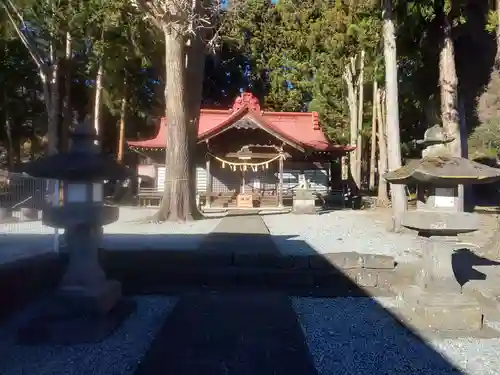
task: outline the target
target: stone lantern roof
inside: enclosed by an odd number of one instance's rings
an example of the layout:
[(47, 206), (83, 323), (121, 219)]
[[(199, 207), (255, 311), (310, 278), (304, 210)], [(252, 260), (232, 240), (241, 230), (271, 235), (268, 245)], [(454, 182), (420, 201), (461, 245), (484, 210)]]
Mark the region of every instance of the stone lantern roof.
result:
[(455, 138), (445, 133), (443, 128), (440, 124), (436, 124), (425, 131), (424, 135), (424, 139), (415, 141), (420, 145), (427, 146), (437, 144), (444, 144), (452, 142)]
[(96, 135), (95, 131), (89, 118), (81, 123), (76, 125), (71, 135), (72, 143), (70, 151), (44, 157), (22, 165), (21, 170), (32, 177), (59, 180), (89, 182), (107, 180), (123, 180), (133, 175), (132, 170), (127, 167), (116, 162), (112, 156), (99, 153), (98, 149), (94, 142)]
[(426, 147), (423, 153), (423, 158), (418, 160), (413, 160), (406, 165), (396, 170), (387, 173), (383, 176), (389, 183), (396, 184), (410, 184), (415, 183), (432, 185), (437, 186), (447, 186), (451, 187), (460, 185), (481, 184), (490, 183), (500, 179), (500, 169), (493, 168), (461, 157), (452, 156), (446, 146), (446, 143), (452, 142), (454, 138), (445, 133), (441, 125), (435, 125), (424, 132), (424, 139), (415, 142)]
[(493, 168), (464, 158), (444, 155), (440, 156), (429, 156), (412, 162), (396, 170), (387, 173), (383, 176), (389, 183), (396, 184), (407, 184), (418, 183), (431, 184), (437, 186), (451, 186), (490, 183), (500, 179), (500, 169)]

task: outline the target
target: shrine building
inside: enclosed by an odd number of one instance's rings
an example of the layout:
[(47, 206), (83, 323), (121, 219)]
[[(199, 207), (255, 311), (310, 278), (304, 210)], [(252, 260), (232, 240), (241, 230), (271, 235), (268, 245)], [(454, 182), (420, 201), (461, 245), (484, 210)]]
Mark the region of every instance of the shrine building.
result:
[[(317, 112), (268, 112), (261, 109), (258, 99), (249, 93), (242, 93), (235, 101), (232, 107), (226, 110), (212, 109), (201, 109), (199, 122), (196, 178), (197, 196), (203, 209), (239, 208), (279, 208), (291, 202), (294, 190), (300, 185), (300, 178), (308, 180), (311, 188), (319, 195), (326, 194), (340, 182), (341, 178), (340, 159), (355, 147), (335, 145), (329, 142), (321, 128)], [(140, 179), (144, 181), (139, 189), (139, 197), (149, 197), (146, 202), (159, 204), (168, 170), (165, 165), (166, 129), (166, 118), (162, 118), (157, 135), (152, 139), (127, 142), (130, 149), (139, 155), (138, 172)]]

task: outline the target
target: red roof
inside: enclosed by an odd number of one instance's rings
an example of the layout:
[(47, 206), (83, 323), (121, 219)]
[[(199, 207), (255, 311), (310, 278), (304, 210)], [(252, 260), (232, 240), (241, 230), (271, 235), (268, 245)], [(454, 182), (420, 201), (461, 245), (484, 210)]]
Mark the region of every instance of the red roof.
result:
[[(198, 141), (201, 142), (218, 134), (225, 129), (231, 126), (237, 121), (247, 117), (264, 130), (300, 147), (320, 151), (352, 151), (356, 147), (350, 146), (340, 146), (331, 144), (327, 139), (319, 124), (317, 112), (262, 112), (258, 101), (251, 93), (243, 93), (235, 102), (232, 108), (228, 110), (201, 109), (198, 134)], [(132, 147), (157, 148), (166, 148), (166, 118), (162, 118), (160, 128), (156, 137), (152, 139), (139, 141), (127, 141), (128, 145)]]

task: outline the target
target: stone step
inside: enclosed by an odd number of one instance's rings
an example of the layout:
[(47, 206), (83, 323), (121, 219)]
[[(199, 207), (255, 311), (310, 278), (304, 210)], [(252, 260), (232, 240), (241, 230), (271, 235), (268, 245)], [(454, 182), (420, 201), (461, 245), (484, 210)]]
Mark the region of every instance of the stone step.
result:
[[(161, 251), (157, 250), (147, 251), (100, 251), (101, 263), (109, 278), (121, 281), (125, 289), (148, 289), (162, 285), (196, 285), (200, 286), (213, 285), (242, 285), (261, 287), (281, 287), (322, 288), (356, 286), (388, 290), (401, 276), (395, 268), (395, 263), (393, 257), (352, 252), (310, 255), (306, 256), (290, 256), (262, 251), (246, 252), (217, 252), (216, 244), (221, 241), (214, 232), (214, 251)], [(254, 244), (258, 249), (267, 247), (264, 243), (256, 244), (254, 235)], [(224, 238), (231, 237), (226, 232)], [(263, 235), (262, 240), (268, 239)]]
[(183, 286), (251, 286), (261, 288), (271, 287), (276, 288), (327, 288), (343, 290), (350, 290), (361, 287), (374, 288), (389, 291), (389, 287), (394, 283), (398, 276), (394, 269), (368, 269), (360, 267), (347, 269), (329, 268), (283, 268), (261, 265), (257, 261), (252, 264), (249, 262), (244, 265), (229, 265), (221, 266), (204, 264), (178, 266), (166, 264), (148, 267), (139, 266), (136, 261), (129, 266), (118, 262), (104, 262), (103, 266), (109, 278), (117, 279), (122, 282), (125, 290), (132, 288), (137, 291), (160, 287)]
[[(285, 290), (294, 295), (311, 295), (328, 297), (347, 295), (388, 295), (388, 286), (400, 277), (396, 269), (390, 267), (390, 259), (373, 257), (357, 257), (351, 253), (347, 256), (360, 260), (350, 264), (338, 254), (323, 257), (319, 256), (286, 257), (267, 253), (207, 254), (187, 252), (131, 251), (102, 251), (101, 262), (110, 279), (116, 279), (122, 282), (125, 293), (175, 293), (179, 291), (200, 288), (207, 288), (247, 290)], [(41, 293), (55, 288), (60, 280), (67, 262), (67, 254), (51, 254), (21, 261), (0, 267), (0, 296), (5, 303), (0, 306), (0, 320), (9, 316)], [(350, 268), (342, 269), (327, 262), (336, 262)], [(362, 263), (366, 265), (387, 268), (363, 268)]]
[[(106, 265), (120, 264), (121, 267), (129, 265), (134, 268), (153, 269), (197, 267), (201, 266), (220, 267), (228, 266), (251, 267), (256, 266), (283, 269), (304, 269), (308, 270), (341, 269), (350, 269), (361, 268), (369, 270), (393, 270), (396, 265), (393, 257), (383, 255), (367, 254), (360, 254), (356, 252), (348, 252), (302, 255), (293, 255), (270, 252), (265, 249), (268, 241), (266, 236), (250, 236), (246, 237), (240, 234), (231, 234), (227, 228), (225, 234), (213, 232), (204, 243), (204, 250), (128, 250), (100, 250), (100, 260)], [(231, 245), (234, 241), (233, 236), (240, 239), (240, 244), (232, 250), (226, 251), (227, 245)], [(256, 246), (242, 247), (241, 242), (251, 242)]]
[(121, 282), (125, 294), (178, 294), (184, 291), (199, 290), (225, 290), (242, 292), (251, 291), (284, 291), (291, 295), (302, 296), (311, 296), (328, 298), (346, 296), (360, 297), (365, 296), (395, 296), (385, 284), (388, 278), (386, 274), (372, 274), (368, 278), (360, 272), (359, 274), (344, 274), (340, 272), (293, 272), (259, 269), (245, 269), (226, 268), (222, 269), (211, 269), (183, 272), (166, 270), (163, 274), (149, 273), (147, 277), (137, 274), (125, 275), (109, 271), (109, 276)]

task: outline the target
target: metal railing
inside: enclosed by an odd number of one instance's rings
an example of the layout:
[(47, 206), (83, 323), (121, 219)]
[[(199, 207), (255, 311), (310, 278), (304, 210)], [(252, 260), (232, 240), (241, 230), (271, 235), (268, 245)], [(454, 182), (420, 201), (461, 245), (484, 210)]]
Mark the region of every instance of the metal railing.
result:
[(9, 262), (9, 257), (16, 258), (39, 254), (45, 252), (58, 250), (59, 231), (43, 224), (42, 219), (42, 212), (47, 205), (55, 203), (54, 199), (59, 199), (59, 181), (34, 178), (23, 174), (3, 172), (0, 175), (0, 262)]

